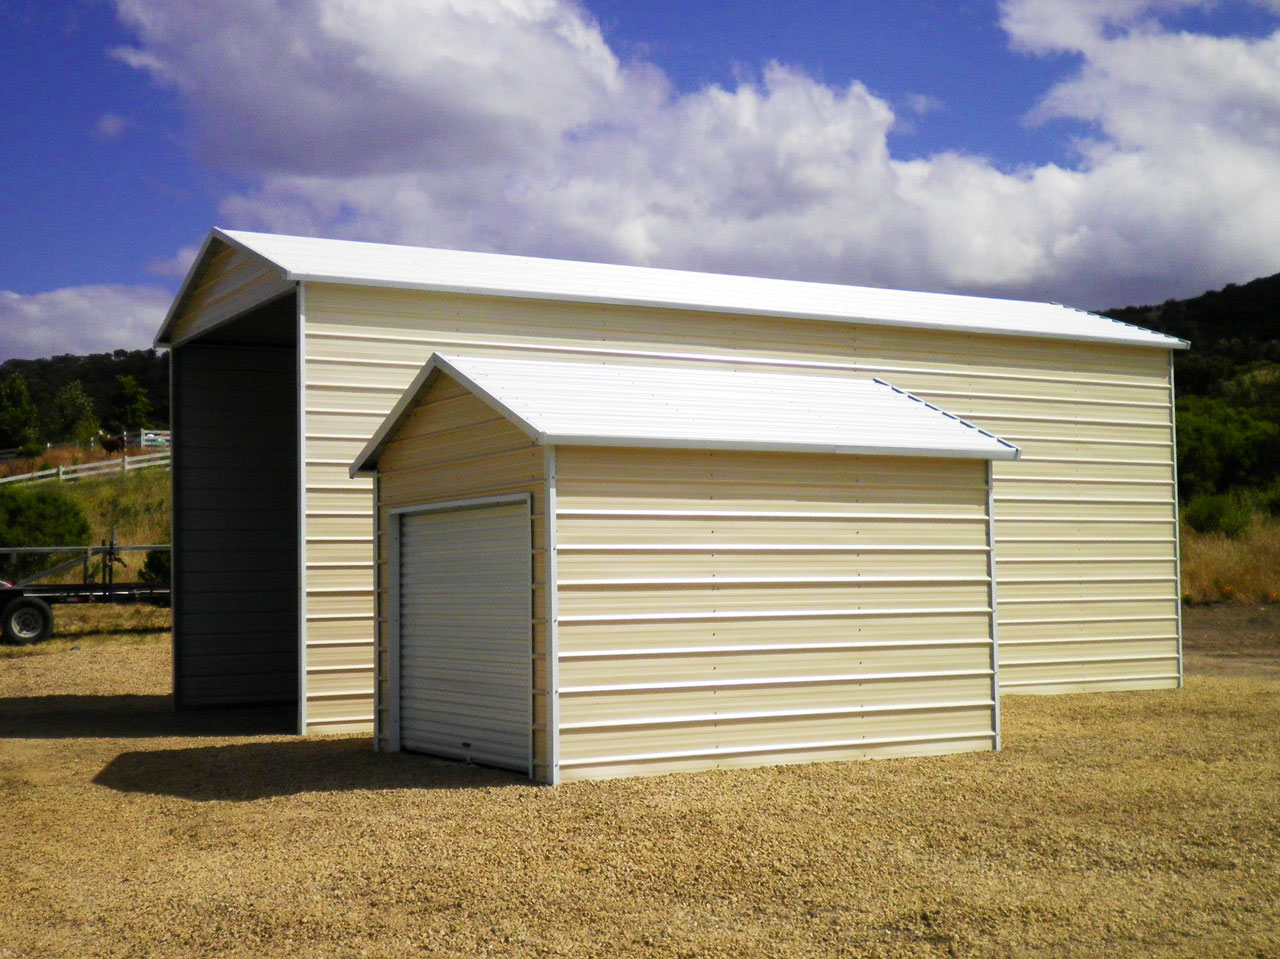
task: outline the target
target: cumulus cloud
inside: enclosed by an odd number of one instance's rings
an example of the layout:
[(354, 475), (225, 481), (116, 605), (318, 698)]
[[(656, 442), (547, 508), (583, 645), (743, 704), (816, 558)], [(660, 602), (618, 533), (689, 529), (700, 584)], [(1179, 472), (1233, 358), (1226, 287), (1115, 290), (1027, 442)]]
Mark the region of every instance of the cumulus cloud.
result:
[[(138, 43), (115, 55), (178, 90), (199, 122), (198, 146), (205, 158), (248, 176), (250, 187), (225, 199), (221, 210), (231, 223), (283, 231), (871, 284), (1042, 297), (1091, 306), (1178, 295), (1280, 268), (1280, 31), (1262, 39), (1226, 38), (1167, 30), (1161, 19), (1210, 0), (1004, 0), (999, 15), (1013, 47), (1028, 56), (1068, 51), (1076, 60), (1027, 119), (1049, 125), (1064, 117), (1090, 124), (1096, 134), (1079, 142), (1077, 162), (1010, 170), (959, 151), (908, 160), (893, 157), (888, 135), (904, 121), (861, 84), (827, 85), (785, 65), (771, 64), (733, 84), (677, 93), (653, 64), (620, 61), (585, 8), (564, 0), (245, 0), (231, 17), (216, 0), (116, 0)], [(926, 92), (906, 99), (908, 112), (924, 113), (937, 105)]]
[(80, 354), (150, 347), (171, 299), (170, 293), (156, 287), (119, 285), (85, 285), (29, 294), (0, 290), (0, 341), (4, 346), (0, 361), (12, 358), (35, 358), (69, 353)]

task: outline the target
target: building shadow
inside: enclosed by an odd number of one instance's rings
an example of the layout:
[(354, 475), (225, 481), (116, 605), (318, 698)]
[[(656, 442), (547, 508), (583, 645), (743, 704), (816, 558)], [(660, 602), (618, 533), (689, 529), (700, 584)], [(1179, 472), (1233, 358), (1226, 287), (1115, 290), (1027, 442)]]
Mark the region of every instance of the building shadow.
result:
[(293, 733), (296, 729), (296, 707), (292, 704), (215, 707), (174, 712), (168, 695), (46, 695), (0, 698), (0, 738), (135, 738), (223, 736)]
[(529, 780), (520, 774), (406, 753), (375, 753), (368, 737), (344, 737), (340, 739), (292, 739), (201, 747), (125, 752), (113, 759), (93, 780), (95, 784), (125, 793), (142, 793), (202, 801), (248, 801), (303, 793), (407, 789), (459, 789), (529, 785)]

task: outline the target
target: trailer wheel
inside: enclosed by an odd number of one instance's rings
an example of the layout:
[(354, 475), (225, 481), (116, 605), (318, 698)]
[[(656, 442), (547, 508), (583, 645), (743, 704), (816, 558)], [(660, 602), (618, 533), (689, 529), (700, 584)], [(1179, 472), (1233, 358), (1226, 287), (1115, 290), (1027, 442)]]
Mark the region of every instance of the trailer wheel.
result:
[(5, 642), (18, 645), (29, 645), (41, 642), (48, 638), (52, 631), (52, 613), (50, 607), (41, 599), (34, 597), (17, 597), (5, 605), (0, 622), (0, 631)]

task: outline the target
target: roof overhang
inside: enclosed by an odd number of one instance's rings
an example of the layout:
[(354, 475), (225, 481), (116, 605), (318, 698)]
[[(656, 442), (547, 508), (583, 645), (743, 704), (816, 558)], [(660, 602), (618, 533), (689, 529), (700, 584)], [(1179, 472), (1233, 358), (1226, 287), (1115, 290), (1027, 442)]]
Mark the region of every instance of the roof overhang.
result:
[(238, 238), (233, 232), (214, 227), (205, 238), (176, 293), (153, 341), (153, 348), (169, 348), (174, 345), (171, 339), (171, 328), (182, 311), (192, 289), (198, 285), (210, 261), (222, 245), (237, 249), (268, 264), (279, 272), (284, 279), (290, 280), (287, 270)]
[(1181, 350), (1189, 348), (1189, 342), (1085, 311), (1053, 304), (947, 294), (927, 293), (628, 266), (235, 231), (212, 228), (176, 296), (156, 338), (156, 346), (169, 346), (169, 329), (217, 243), (235, 247), (271, 265), (286, 281), (375, 287), (468, 295), (746, 315), (891, 326), (987, 335), (1012, 336)]
[[(790, 452), (850, 455), (1016, 460), (1021, 453), (1016, 446), (884, 381), (859, 377), (819, 378), (794, 374), (667, 367), (485, 357), (452, 357), (436, 353), (432, 355), (348, 469), (351, 476), (375, 474), (379, 456), (435, 380), (442, 375), (449, 376), (512, 423), (538, 445)], [(572, 423), (546, 409), (529, 411), (528, 397), (517, 400), (495, 368), (531, 371), (521, 382), (567, 383), (586, 382), (567, 402), (585, 412)], [(872, 403), (854, 410), (865, 424), (880, 426), (879, 415), (888, 426), (881, 429), (850, 423), (804, 432), (803, 422), (814, 413), (813, 400), (832, 393), (840, 404), (839, 389), (852, 383), (867, 390)], [(765, 425), (761, 416), (771, 408), (785, 411), (792, 407), (797, 411), (789, 424), (785, 415)], [(585, 382), (607, 370), (616, 378)], [(825, 410), (834, 418), (843, 415), (828, 402)], [(662, 391), (675, 384), (676, 403)], [(724, 386), (736, 379), (742, 384), (736, 393)], [(928, 436), (920, 440), (918, 428), (923, 422)], [(755, 400), (756, 417), (746, 408)], [(612, 389), (623, 382), (631, 391)]]

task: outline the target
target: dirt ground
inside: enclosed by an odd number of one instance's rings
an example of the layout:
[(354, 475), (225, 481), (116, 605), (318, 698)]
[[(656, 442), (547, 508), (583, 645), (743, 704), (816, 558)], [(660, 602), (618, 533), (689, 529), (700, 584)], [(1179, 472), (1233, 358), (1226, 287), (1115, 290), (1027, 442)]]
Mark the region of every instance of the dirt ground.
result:
[(256, 731), (290, 720), (266, 710), (173, 715), (168, 709), (169, 646), (159, 619), (95, 624), (88, 615), (59, 627), (66, 637), (35, 652), (6, 650), (0, 657), (0, 957), (762, 956), (1278, 956), (1280, 941), (1280, 608), (1214, 607), (1186, 611), (1188, 685), (1181, 691), (1004, 699), (1005, 750), (939, 758), (829, 764), (539, 787), (511, 775), (405, 755), (375, 755), (361, 737), (301, 738)]
[(1250, 677), (1280, 680), (1280, 605), (1225, 604), (1191, 607), (1184, 610), (1184, 671), (1191, 676)]

